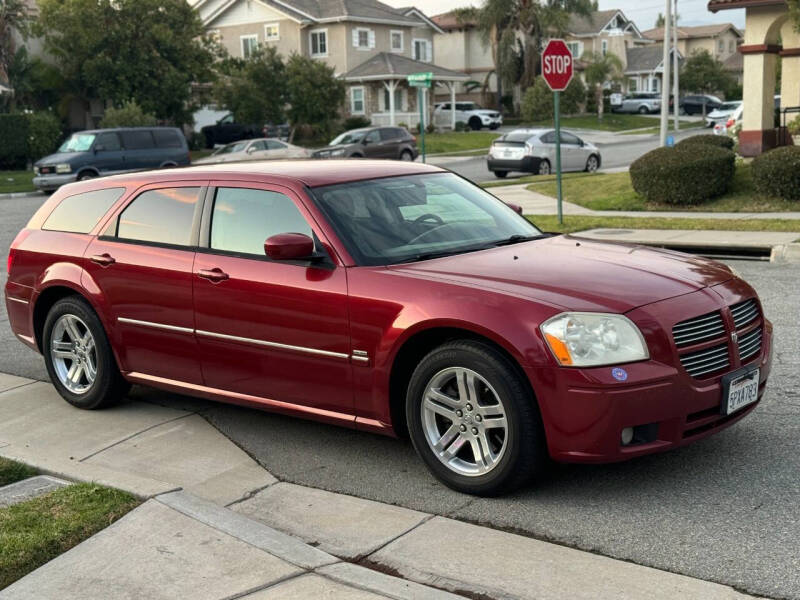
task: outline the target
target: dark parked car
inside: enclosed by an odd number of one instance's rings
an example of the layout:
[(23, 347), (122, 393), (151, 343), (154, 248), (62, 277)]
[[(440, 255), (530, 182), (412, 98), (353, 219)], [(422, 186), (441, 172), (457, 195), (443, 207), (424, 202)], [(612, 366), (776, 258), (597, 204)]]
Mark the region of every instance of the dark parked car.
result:
[(262, 129), (262, 136), (268, 138), (276, 138), (285, 140), (288, 139), (290, 132), (290, 127), (288, 123), (277, 124), (267, 123)]
[[(131, 382), (389, 435), (408, 433), (423, 462), (447, 485), (467, 493), (494, 494), (520, 486), (541, 472), (548, 460), (590, 463), (620, 461), (689, 444), (729, 427), (753, 411), (763, 395), (771, 367), (773, 331), (755, 291), (724, 264), (681, 253), (544, 233), (483, 189), (439, 167), (397, 161), (335, 160), (240, 163), (129, 175), (68, 185), (44, 203), (11, 244), (5, 293), (9, 326), (19, 340), (42, 354), (52, 383), (65, 400), (82, 409), (100, 408), (124, 396)], [(703, 460), (699, 452), (682, 456), (681, 461)]]
[(67, 183), (132, 171), (175, 166), (185, 166), (191, 162), (187, 142), (182, 132), (178, 128), (156, 127), (141, 127), (82, 131), (71, 135), (61, 146), (57, 153), (44, 157), (35, 163), (33, 183), (39, 190), (52, 191)]
[(351, 130), (343, 133), (330, 142), (329, 146), (312, 152), (312, 158), (381, 158), (411, 161), (415, 160), (419, 154), (416, 143), (416, 138), (405, 129), (401, 127), (374, 127)]
[[(222, 118), (214, 125), (209, 125), (202, 128), (200, 132), (204, 135), (206, 148), (212, 148), (216, 145), (221, 145), (245, 139), (250, 139), (264, 135), (262, 132), (263, 126), (252, 124), (246, 124), (236, 123), (232, 114), (229, 114)], [(266, 136), (269, 137), (278, 137), (276, 136)]]
[(679, 106), (687, 115), (702, 114), (707, 114), (721, 107), (723, 103), (718, 97), (710, 95), (692, 95), (684, 97), (680, 102)]

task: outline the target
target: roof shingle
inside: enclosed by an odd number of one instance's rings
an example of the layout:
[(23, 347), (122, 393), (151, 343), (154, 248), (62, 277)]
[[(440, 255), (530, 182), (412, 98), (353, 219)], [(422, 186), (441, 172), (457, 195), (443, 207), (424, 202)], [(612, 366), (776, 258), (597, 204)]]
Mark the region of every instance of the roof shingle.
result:
[(414, 73), (427, 72), (433, 73), (434, 79), (459, 80), (469, 80), (469, 75), (440, 67), (434, 64), (417, 61), (395, 53), (382, 52), (376, 55), (345, 73), (342, 77), (346, 80), (375, 79), (395, 77), (402, 78)]

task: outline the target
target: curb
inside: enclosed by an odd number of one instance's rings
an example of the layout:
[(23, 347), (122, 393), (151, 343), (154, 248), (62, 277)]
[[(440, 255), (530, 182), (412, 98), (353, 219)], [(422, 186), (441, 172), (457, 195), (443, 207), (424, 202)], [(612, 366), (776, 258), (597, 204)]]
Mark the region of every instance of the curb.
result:
[(43, 196), (45, 193), (39, 190), (35, 190), (30, 192), (24, 192), (4, 193), (0, 194), (0, 200), (17, 198), (35, 196)]
[(790, 244), (780, 245), (772, 247), (770, 258), (770, 262), (781, 263), (800, 263), (800, 243), (795, 242)]

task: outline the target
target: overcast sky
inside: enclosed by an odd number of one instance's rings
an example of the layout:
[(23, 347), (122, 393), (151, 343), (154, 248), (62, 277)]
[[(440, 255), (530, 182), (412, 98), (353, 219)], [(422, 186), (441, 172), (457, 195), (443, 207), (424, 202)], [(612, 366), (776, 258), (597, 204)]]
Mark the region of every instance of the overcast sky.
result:
[[(744, 28), (744, 9), (721, 11), (715, 15), (707, 10), (707, 0), (678, 0), (678, 7), (681, 23), (688, 25), (696, 25), (725, 22), (731, 22), (740, 28)], [(659, 12), (664, 12), (665, 0), (599, 0), (599, 6), (601, 10), (618, 8), (642, 30), (648, 29), (653, 27)], [(460, 6), (479, 5), (481, 0), (417, 0), (416, 6), (430, 16), (444, 12)], [(407, 0), (382, 0), (388, 4), (397, 7), (410, 5), (413, 1)]]

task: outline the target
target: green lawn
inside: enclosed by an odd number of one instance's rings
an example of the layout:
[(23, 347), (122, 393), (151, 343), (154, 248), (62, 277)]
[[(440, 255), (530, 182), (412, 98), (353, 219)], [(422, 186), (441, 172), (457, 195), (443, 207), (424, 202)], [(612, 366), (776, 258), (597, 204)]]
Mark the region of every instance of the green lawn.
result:
[(37, 475), (36, 470), (23, 464), (19, 463), (0, 457), (0, 487)]
[[(623, 114), (605, 113), (602, 120), (598, 120), (597, 114), (562, 117), (560, 122), (562, 128), (581, 129), (590, 129), (615, 132), (640, 128), (657, 127), (659, 123), (657, 118), (633, 114)], [(532, 126), (551, 127), (555, 125), (551, 118), (546, 120), (536, 121), (530, 124)]]
[(116, 521), (138, 505), (139, 501), (127, 493), (93, 484), (78, 484), (62, 488), (35, 499), (0, 509), (0, 590)]
[[(660, 125), (648, 128), (647, 129), (626, 131), (622, 132), (622, 135), (645, 134), (656, 134), (660, 133)], [(698, 122), (684, 121), (679, 121), (679, 129), (682, 130), (693, 128), (702, 128), (703, 124)], [(669, 132), (674, 131), (672, 119), (670, 117), (669, 126)]]
[(719, 219), (620, 217), (564, 216), (564, 225), (558, 226), (556, 215), (526, 215), (527, 218), (543, 231), (552, 232), (569, 233), (597, 228), (642, 229), (718, 230), (743, 231), (767, 231), (790, 232), (800, 231), (800, 219)]
[(214, 149), (203, 149), (201, 150), (194, 150), (190, 151), (190, 159), (193, 163), (196, 160), (210, 156), (214, 151)]
[[(488, 149), (494, 139), (501, 135), (493, 132), (473, 131), (467, 132), (446, 132), (425, 134), (426, 154), (433, 154), (468, 151), (471, 150)], [(415, 133), (417, 140), (417, 145), (421, 148), (421, 135)]]
[(34, 175), (33, 171), (0, 171), (0, 194), (5, 193), (26, 192), (35, 191), (32, 181)]
[[(595, 210), (615, 210), (638, 211), (642, 210), (663, 211), (668, 210), (723, 212), (775, 212), (800, 210), (800, 203), (762, 196), (755, 191), (749, 163), (738, 163), (730, 189), (726, 194), (696, 206), (682, 206), (652, 203), (648, 202), (636, 194), (632, 187), (629, 173), (598, 173), (581, 177), (565, 178), (562, 186), (563, 200)], [(554, 179), (549, 181), (535, 182), (528, 186), (529, 190), (556, 197), (556, 185)]]
[[(481, 183), (480, 186), (486, 188), (500, 187), (530, 183), (541, 184), (551, 182), (555, 185), (556, 177), (553, 173), (549, 175), (531, 175), (505, 180), (500, 180)], [(593, 176), (594, 174), (586, 172), (571, 172), (562, 174), (562, 180), (584, 177)], [(539, 188), (530, 188), (538, 190)]]

